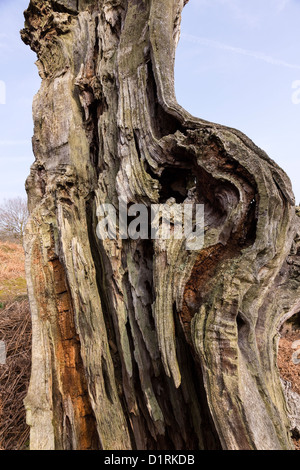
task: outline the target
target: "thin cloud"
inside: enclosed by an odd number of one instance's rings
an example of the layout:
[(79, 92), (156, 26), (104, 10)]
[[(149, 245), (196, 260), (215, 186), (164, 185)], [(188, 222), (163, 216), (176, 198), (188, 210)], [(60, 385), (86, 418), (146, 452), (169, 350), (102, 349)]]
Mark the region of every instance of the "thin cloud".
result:
[(182, 35), (182, 39), (194, 43), (199, 44), (203, 46), (212, 47), (218, 49), (225, 50), (242, 55), (251, 57), (255, 59), (263, 61), (270, 64), (287, 68), (300, 70), (300, 65), (292, 64), (257, 51), (253, 51), (233, 46), (226, 44), (213, 40), (207, 38), (203, 38), (183, 33)]
[[(255, 27), (260, 23), (260, 19), (255, 8), (250, 12), (245, 9), (246, 5), (244, 0), (195, 0), (194, 6), (200, 9), (210, 7), (214, 7), (227, 9), (228, 13), (236, 20), (241, 21), (251, 27)], [(280, 0), (278, 1), (284, 1)]]
[(279, 12), (279, 13), (283, 11), (287, 6), (290, 2), (290, 0), (278, 0), (277, 5), (277, 12)]
[(3, 156), (5, 157), (0, 156), (0, 161), (1, 163), (8, 162), (10, 163), (11, 162), (27, 163), (32, 161), (33, 160), (33, 156), (32, 155), (30, 156)]
[(13, 146), (26, 145), (30, 145), (31, 143), (31, 141), (29, 140), (0, 140), (0, 147), (8, 147)]

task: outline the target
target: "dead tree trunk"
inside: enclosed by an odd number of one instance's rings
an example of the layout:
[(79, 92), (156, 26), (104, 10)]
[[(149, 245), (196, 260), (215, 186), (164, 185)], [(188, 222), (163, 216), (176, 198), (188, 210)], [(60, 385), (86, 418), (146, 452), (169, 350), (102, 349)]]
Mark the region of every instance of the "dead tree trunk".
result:
[[(34, 151), (36, 159), (27, 182), (30, 212), (25, 241), (27, 277), (33, 323), (33, 361), (31, 383), (26, 402), (32, 449), (292, 449), (286, 404), (276, 364), (279, 325), (300, 309), (299, 228), (290, 181), (280, 168), (239, 131), (194, 118), (177, 104), (174, 93), (174, 59), (184, 0), (31, 0), (21, 38), (38, 54), (38, 67), (42, 80), (41, 88), (34, 100)], [(129, 204), (198, 202), (205, 205), (205, 246), (199, 251), (188, 251), (181, 240), (99, 240), (96, 235), (97, 207), (102, 202), (118, 205), (118, 197), (127, 198)]]

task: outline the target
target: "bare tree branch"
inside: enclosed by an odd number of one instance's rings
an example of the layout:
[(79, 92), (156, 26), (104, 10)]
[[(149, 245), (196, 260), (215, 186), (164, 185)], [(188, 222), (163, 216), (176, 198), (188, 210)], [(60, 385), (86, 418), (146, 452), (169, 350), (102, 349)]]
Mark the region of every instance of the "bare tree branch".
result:
[(16, 197), (16, 198), (5, 200), (0, 207), (0, 236), (8, 238), (15, 238), (22, 241), (25, 227), (28, 217), (28, 210), (27, 203), (26, 199), (20, 197)]

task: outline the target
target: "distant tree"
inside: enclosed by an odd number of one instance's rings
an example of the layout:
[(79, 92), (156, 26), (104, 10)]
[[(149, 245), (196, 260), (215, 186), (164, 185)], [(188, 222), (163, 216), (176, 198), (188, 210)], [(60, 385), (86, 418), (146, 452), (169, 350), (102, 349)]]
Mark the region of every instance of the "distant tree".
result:
[(0, 236), (6, 238), (13, 238), (21, 241), (23, 238), (25, 226), (28, 218), (28, 213), (27, 202), (25, 198), (19, 197), (6, 200), (0, 206)]

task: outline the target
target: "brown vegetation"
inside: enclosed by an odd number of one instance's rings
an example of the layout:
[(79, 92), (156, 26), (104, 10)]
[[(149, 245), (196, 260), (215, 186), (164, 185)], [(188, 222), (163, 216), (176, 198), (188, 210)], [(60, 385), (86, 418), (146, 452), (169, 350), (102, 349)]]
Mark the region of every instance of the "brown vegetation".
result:
[(5, 341), (7, 360), (5, 365), (0, 365), (0, 450), (21, 450), (28, 444), (29, 434), (29, 428), (26, 424), (24, 406), (23, 401), (26, 395), (29, 383), (31, 359), (31, 324), (29, 308), (26, 292), (26, 286), (24, 264), (24, 254), (22, 246), (18, 244), (6, 242), (0, 244), (0, 341)]
[(31, 325), (28, 301), (24, 300), (20, 302), (16, 301), (6, 306), (5, 309), (0, 310), (0, 337), (2, 341), (5, 341), (7, 353), (7, 361), (6, 365), (0, 365), (0, 450), (22, 450), (28, 445), (29, 435), (29, 427), (26, 425), (25, 412), (23, 401), (26, 395), (28, 387), (30, 374), (31, 354)]
[[(278, 357), (278, 365), (281, 377), (286, 381), (290, 383), (292, 390), (300, 395), (300, 364), (297, 364), (293, 361), (292, 356), (295, 351), (293, 345), (295, 342), (300, 340), (300, 315), (298, 314), (293, 317), (289, 322), (285, 323), (281, 331), (281, 337), (279, 342)], [(294, 442), (296, 450), (300, 450), (300, 435), (294, 435)]]
[(20, 244), (7, 242), (3, 243), (0, 242), (0, 305), (12, 299), (13, 300), (22, 296), (26, 295), (26, 283), (25, 279), (24, 256), (23, 248)]

